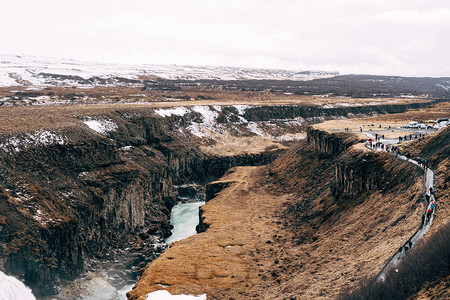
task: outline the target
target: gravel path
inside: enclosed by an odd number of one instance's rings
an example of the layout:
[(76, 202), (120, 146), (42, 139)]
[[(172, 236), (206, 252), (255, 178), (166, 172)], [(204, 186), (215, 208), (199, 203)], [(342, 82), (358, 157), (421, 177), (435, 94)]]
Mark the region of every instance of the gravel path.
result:
[[(430, 193), (430, 188), (434, 188), (434, 173), (431, 169), (423, 167), (418, 161), (411, 159), (401, 155), (395, 155), (399, 159), (404, 160), (416, 165), (424, 170), (425, 174), (425, 194), (430, 196), (430, 200), (424, 212), (425, 217), (423, 222), (421, 226), (411, 238), (401, 247), (399, 249), (396, 254), (394, 254), (381, 272), (380, 273), (377, 279), (384, 280), (386, 275), (388, 271), (397, 266), (400, 262), (409, 252), (416, 244), (429, 230), (432, 224), (434, 217), (434, 208), (432, 211), (431, 217), (429, 221), (426, 220), (426, 214), (431, 205), (436, 202), (434, 195)], [(387, 139), (378, 141), (386, 145), (393, 144), (393, 140)], [(386, 152), (385, 150), (381, 149), (381, 147), (377, 147), (375, 151), (382, 151)], [(366, 148), (373, 150), (370, 144), (366, 144)], [(372, 138), (376, 138), (368, 134), (367, 135)]]

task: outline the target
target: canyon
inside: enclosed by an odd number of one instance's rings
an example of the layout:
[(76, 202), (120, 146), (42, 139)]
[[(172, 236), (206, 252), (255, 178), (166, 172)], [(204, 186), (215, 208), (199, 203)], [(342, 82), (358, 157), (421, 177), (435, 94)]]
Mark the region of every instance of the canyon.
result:
[[(241, 99), (232, 91), (210, 100), (197, 95), (211, 93), (207, 88), (194, 93), (197, 99), (146, 102), (112, 103), (107, 101), (93, 105), (92, 101), (45, 105), (33, 105), (12, 95), (17, 92), (7, 89), (0, 122), (0, 270), (24, 281), (39, 299), (58, 295), (59, 287), (105, 265), (112, 266), (119, 259), (136, 277), (142, 267), (143, 277), (129, 295), (132, 299), (144, 298), (146, 293), (166, 287), (169, 291), (208, 295), (208, 299), (291, 296), (335, 297), (344, 286), (355, 286), (360, 278), (377, 273), (398, 244), (416, 228), (421, 208), (420, 171), (379, 154), (360, 152), (354, 149), (363, 137), (357, 134), (332, 133), (309, 126), (329, 120), (333, 122), (359, 117), (358, 123), (377, 123), (382, 117), (430, 109), (436, 118), (448, 116), (448, 107), (435, 108), (441, 100), (422, 98), (369, 99), (315, 98), (289, 99), (290, 95), (260, 95), (262, 99)], [(170, 211), (183, 197), (183, 187), (194, 184), (206, 187), (207, 204), (201, 208), (200, 234), (174, 243), (168, 250), (162, 241), (170, 235)], [(379, 203), (395, 202), (396, 213), (388, 213), (389, 208)], [(363, 232), (356, 231), (362, 222), (372, 225)], [(178, 273), (180, 264), (184, 266), (187, 278)], [(355, 248), (354, 253), (347, 253), (348, 244)], [(446, 180), (437, 179), (446, 191)], [(324, 254), (331, 250), (332, 259)]]
[[(420, 225), (420, 215), (423, 208), (419, 201), (422, 190), (419, 170), (384, 154), (346, 150), (336, 163), (337, 154), (328, 154), (329, 149), (340, 144), (352, 145), (360, 140), (352, 136), (348, 139), (334, 135), (323, 136), (322, 132), (312, 130), (307, 133), (312, 138), (329, 138), (329, 145), (315, 146), (304, 143), (287, 152), (267, 167), (240, 167), (231, 171), (218, 182), (212, 182), (216, 187), (220, 182), (224, 188), (201, 209), (202, 222), (206, 231), (174, 244), (157, 259), (147, 266), (135, 288), (129, 294), (131, 299), (143, 299), (146, 294), (163, 287), (174, 294), (207, 294), (209, 299), (268, 299), (335, 298), (344, 287), (355, 286), (360, 279), (380, 271), (384, 262), (399, 248), (393, 245), (399, 244)], [(383, 184), (376, 180), (380, 174), (387, 177), (396, 177), (395, 184), (381, 191), (372, 183)], [(354, 172), (349, 173), (337, 165), (351, 166)], [(334, 181), (334, 172), (342, 179)], [(390, 210), (395, 202), (395, 211)], [(352, 186), (359, 187), (355, 189), (346, 188)]]
[[(414, 103), (397, 105), (378, 105), (363, 107), (319, 109), (315, 107), (293, 106), (227, 106), (221, 107), (195, 106), (181, 116), (169, 109), (140, 107), (104, 108), (55, 107), (53, 111), (48, 108), (5, 107), (3, 113), (14, 117), (21, 116), (21, 121), (32, 126), (45, 122), (50, 125), (22, 131), (3, 133), (0, 138), (0, 147), (3, 152), (0, 163), (2, 188), (0, 218), (1, 222), (2, 260), (5, 270), (24, 279), (38, 296), (56, 293), (56, 286), (62, 281), (74, 278), (90, 267), (89, 258), (108, 259), (116, 255), (113, 250), (144, 246), (146, 261), (155, 258), (159, 249), (152, 249), (153, 242), (170, 235), (169, 220), (170, 210), (176, 202), (176, 185), (194, 182), (202, 184), (220, 177), (230, 168), (237, 165), (261, 165), (270, 162), (286, 148), (282, 142), (261, 143), (265, 146), (256, 153), (235, 153), (217, 156), (202, 150), (216, 143), (210, 136), (202, 136), (203, 132), (220, 134), (223, 126), (230, 132), (240, 132), (237, 136), (267, 138), (251, 132), (257, 124), (286, 133), (301, 132), (310, 121), (341, 117), (343, 113), (361, 115), (391, 111), (403, 111), (409, 108), (427, 104)], [(41, 119), (48, 118), (49, 113), (52, 118), (64, 118), (69, 121), (53, 123)], [(11, 126), (11, 120), (3, 119), (7, 126)], [(98, 125), (92, 130), (88, 124)], [(207, 119), (214, 115), (214, 120)]]

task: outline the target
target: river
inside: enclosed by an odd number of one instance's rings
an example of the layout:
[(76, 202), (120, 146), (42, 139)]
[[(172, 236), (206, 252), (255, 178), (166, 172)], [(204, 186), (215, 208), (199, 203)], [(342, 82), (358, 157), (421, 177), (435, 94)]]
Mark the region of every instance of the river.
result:
[[(172, 235), (168, 237), (165, 241), (169, 246), (172, 243), (186, 238), (192, 235), (196, 234), (196, 227), (199, 222), (199, 207), (206, 203), (203, 201), (198, 201), (194, 202), (180, 202), (172, 208), (170, 223), (175, 227), (172, 230)], [(126, 292), (130, 291), (134, 284), (128, 285), (118, 291), (117, 299), (122, 300), (126, 300)]]
[[(60, 299), (64, 300), (73, 298), (85, 300), (126, 300), (126, 293), (131, 290), (135, 283), (128, 284), (119, 288), (114, 287), (110, 282), (109, 274), (94, 274), (90, 275), (84, 279), (80, 279), (76, 286), (82, 286), (81, 290), (86, 294), (79, 294), (75, 295), (67, 291), (74, 287), (63, 288), (60, 294), (47, 299)], [(169, 245), (174, 242), (184, 239), (192, 235), (196, 234), (196, 227), (199, 222), (199, 207), (206, 203), (203, 201), (197, 201), (194, 198), (194, 202), (186, 201), (180, 202), (172, 208), (170, 223), (173, 224), (172, 235), (165, 240), (165, 244)], [(22, 300), (35, 299), (30, 289), (25, 286), (20, 280), (0, 272), (0, 300)]]

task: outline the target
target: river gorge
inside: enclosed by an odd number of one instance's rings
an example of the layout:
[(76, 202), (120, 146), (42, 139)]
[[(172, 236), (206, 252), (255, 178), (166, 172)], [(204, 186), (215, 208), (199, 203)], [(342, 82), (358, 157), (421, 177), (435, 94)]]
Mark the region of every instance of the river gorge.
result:
[[(64, 292), (63, 286), (72, 287), (77, 278), (96, 280), (95, 272), (106, 272), (106, 284), (120, 290), (120, 286), (128, 288), (138, 277), (139, 271), (163, 252), (166, 244), (194, 233), (191, 229), (185, 232), (186, 214), (194, 213), (203, 200), (198, 194), (207, 183), (218, 179), (235, 166), (259, 166), (271, 163), (287, 151), (292, 144), (304, 138), (308, 126), (325, 120), (372, 116), (389, 113), (399, 113), (428, 106), (430, 102), (407, 103), (325, 108), (313, 105), (205, 105), (185, 106), (173, 105), (166, 107), (126, 106), (110, 109), (54, 109), (55, 118), (64, 114), (67, 121), (64, 126), (37, 128), (0, 135), (0, 240), (1, 246), (0, 261), (6, 274), (14, 275), (24, 281), (38, 299), (52, 299), (55, 295), (61, 299), (69, 299), (75, 295)], [(324, 149), (324, 154), (332, 156), (348, 146), (334, 143), (329, 137), (314, 133), (307, 138), (310, 143)], [(39, 108), (22, 108), (30, 110), (30, 115), (39, 120), (41, 112)], [(171, 214), (181, 213), (181, 220), (171, 219)], [(339, 185), (335, 185), (335, 192), (341, 192)]]

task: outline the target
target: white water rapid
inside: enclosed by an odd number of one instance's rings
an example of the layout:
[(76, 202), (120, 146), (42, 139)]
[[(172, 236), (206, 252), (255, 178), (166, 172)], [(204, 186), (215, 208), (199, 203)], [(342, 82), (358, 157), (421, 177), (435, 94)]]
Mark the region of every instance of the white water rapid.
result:
[(170, 245), (172, 243), (186, 238), (197, 233), (196, 228), (199, 222), (199, 207), (206, 203), (203, 201), (199, 201), (196, 202), (179, 203), (172, 208), (171, 219), (171, 223), (174, 227), (172, 230), (172, 235), (166, 239), (166, 243)]
[(0, 300), (31, 300), (36, 299), (32, 293), (31, 289), (27, 287), (19, 280), (11, 276), (7, 276), (7, 275), (0, 271)]

